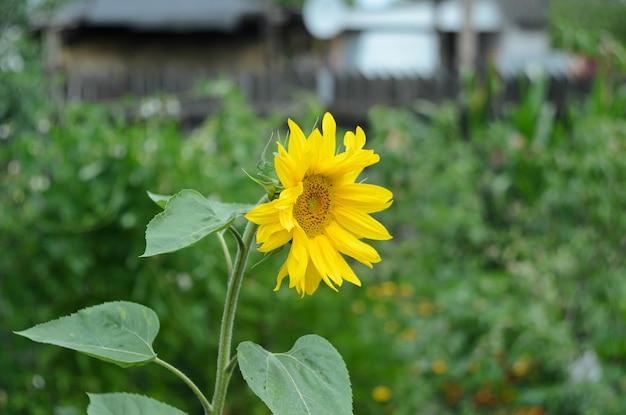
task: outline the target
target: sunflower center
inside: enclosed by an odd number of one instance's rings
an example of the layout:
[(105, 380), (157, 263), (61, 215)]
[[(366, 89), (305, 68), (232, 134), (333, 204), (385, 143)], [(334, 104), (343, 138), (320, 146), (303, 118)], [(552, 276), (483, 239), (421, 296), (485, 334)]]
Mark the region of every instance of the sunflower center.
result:
[(333, 219), (331, 211), (333, 190), (332, 185), (328, 179), (321, 175), (313, 175), (303, 179), (303, 192), (296, 200), (293, 210), (293, 216), (309, 238), (319, 235)]

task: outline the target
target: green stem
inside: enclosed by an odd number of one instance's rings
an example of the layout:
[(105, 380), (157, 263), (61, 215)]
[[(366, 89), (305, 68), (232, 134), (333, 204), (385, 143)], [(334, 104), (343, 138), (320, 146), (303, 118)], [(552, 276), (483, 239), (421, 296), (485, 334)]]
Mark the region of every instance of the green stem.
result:
[[(221, 232), (217, 232), (217, 236), (222, 248), (226, 262), (229, 275), (232, 274), (232, 270), (233, 266), (232, 260), (228, 246), (224, 237), (224, 232), (226, 231), (219, 231)], [(233, 232), (232, 227), (232, 226), (228, 228)]]
[(231, 375), (234, 369), (237, 365), (238, 361), (237, 359), (237, 355), (235, 354), (230, 360), (226, 369)]
[(229, 279), (221, 326), (219, 340), (217, 366), (215, 386), (213, 398), (212, 402), (213, 406), (213, 413), (216, 415), (222, 415), (224, 407), (227, 389), (233, 367), (229, 364), (231, 360), (231, 348), (233, 327), (238, 297), (241, 286), (246, 265), (255, 233), (258, 226), (252, 222), (248, 222), (242, 237), (236, 237), (238, 245), (237, 253), (234, 265)]
[(204, 409), (204, 414), (211, 414), (213, 410), (211, 405), (208, 400), (194, 382), (178, 369), (175, 367), (157, 357), (154, 361), (156, 363), (173, 373), (189, 386), (194, 393), (200, 401)]

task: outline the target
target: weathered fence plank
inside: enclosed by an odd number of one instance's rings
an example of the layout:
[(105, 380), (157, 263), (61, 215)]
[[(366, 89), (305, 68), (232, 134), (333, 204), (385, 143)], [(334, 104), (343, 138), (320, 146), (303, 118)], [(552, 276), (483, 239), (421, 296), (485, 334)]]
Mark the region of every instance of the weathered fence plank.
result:
[[(324, 97), (328, 107), (349, 117), (363, 118), (374, 105), (403, 106), (411, 105), (419, 99), (438, 103), (458, 97), (462, 87), (458, 79), (450, 74), (442, 73), (431, 79), (410, 76), (369, 78), (357, 72), (331, 73), (332, 81), (324, 85), (328, 97)], [(65, 91), (66, 98), (77, 100), (111, 100), (128, 94), (143, 97), (160, 93), (173, 94), (183, 94), (189, 92), (198, 82), (216, 78), (219, 74), (201, 69), (167, 68), (163, 69), (145, 68), (127, 72), (117, 71), (88, 76), (76, 71), (68, 74)], [(293, 99), (293, 92), (300, 90), (314, 92), (318, 91), (320, 77), (313, 71), (280, 70), (269, 73), (243, 73), (233, 74), (236, 82), (251, 104), (261, 112), (266, 113), (274, 107), (281, 106)], [(560, 107), (570, 95), (584, 93), (590, 91), (591, 79), (572, 79), (552, 75), (548, 81), (548, 98)], [(530, 80), (522, 78), (518, 79), (508, 79), (504, 81), (502, 98), (506, 101), (516, 101), (520, 99), (521, 91)]]

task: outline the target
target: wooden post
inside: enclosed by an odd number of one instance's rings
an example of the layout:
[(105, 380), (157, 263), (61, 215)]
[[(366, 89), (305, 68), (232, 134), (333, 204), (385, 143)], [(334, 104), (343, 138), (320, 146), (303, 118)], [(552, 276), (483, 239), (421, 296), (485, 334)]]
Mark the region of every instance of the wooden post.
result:
[(468, 72), (473, 72), (475, 68), (477, 43), (475, 30), (474, 29), (472, 20), (473, 0), (462, 0), (463, 8), (463, 25), (459, 34), (458, 62), (461, 75)]

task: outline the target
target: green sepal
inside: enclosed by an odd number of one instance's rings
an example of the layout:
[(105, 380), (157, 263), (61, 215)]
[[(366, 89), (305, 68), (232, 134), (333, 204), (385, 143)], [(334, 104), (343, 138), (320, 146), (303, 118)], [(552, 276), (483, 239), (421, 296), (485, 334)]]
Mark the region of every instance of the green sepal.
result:
[(267, 253), (265, 253), (263, 257), (258, 261), (251, 266), (251, 269), (253, 269), (276, 255), (283, 251), (284, 247), (284, 245), (283, 245)]
[[(263, 187), (267, 194), (269, 201), (273, 200), (277, 193), (282, 187), (278, 181), (267, 177), (264, 177), (263, 180), (254, 177), (250, 174), (247, 171), (243, 170), (246, 175), (253, 181)], [(264, 176), (262, 176), (259, 174), (260, 178)]]

